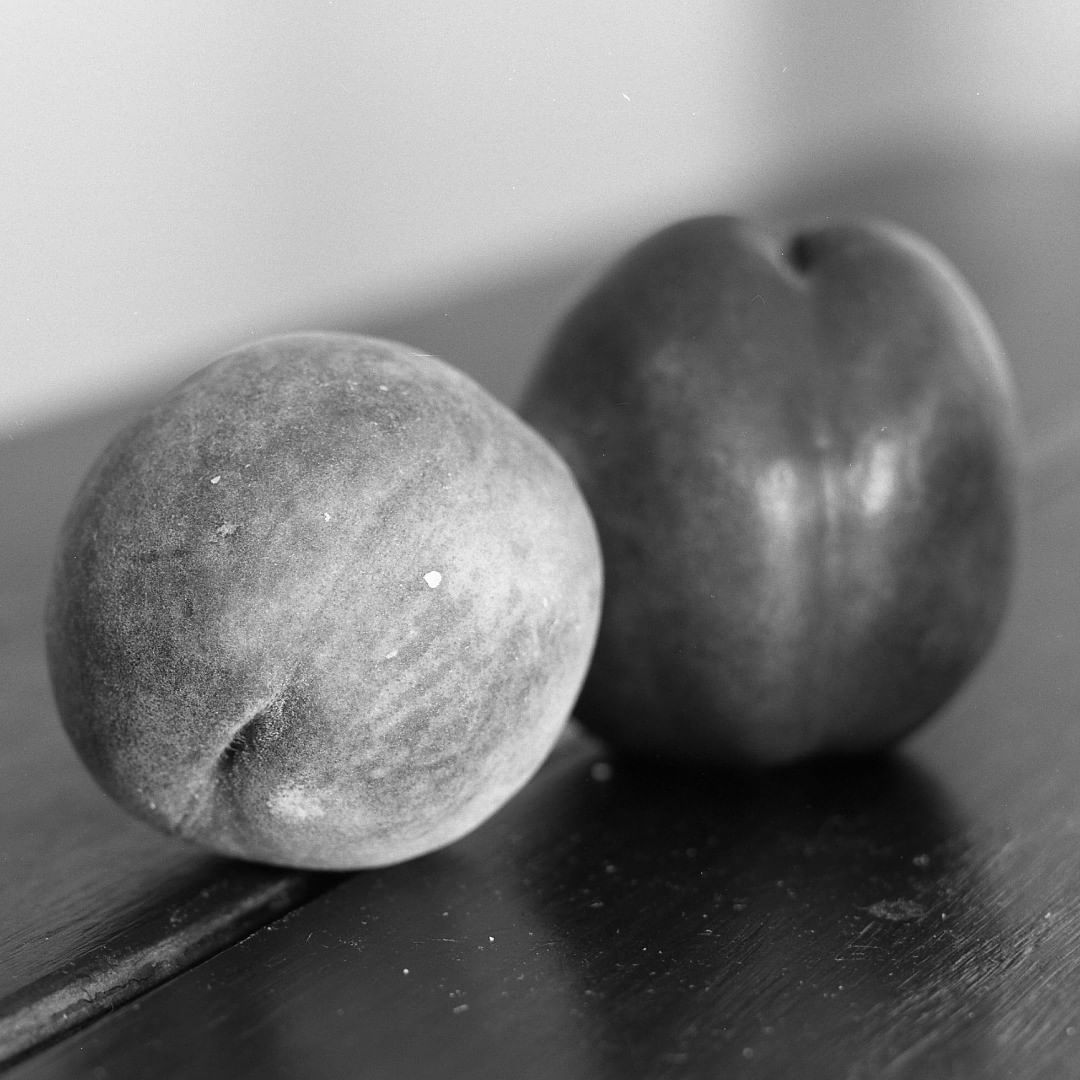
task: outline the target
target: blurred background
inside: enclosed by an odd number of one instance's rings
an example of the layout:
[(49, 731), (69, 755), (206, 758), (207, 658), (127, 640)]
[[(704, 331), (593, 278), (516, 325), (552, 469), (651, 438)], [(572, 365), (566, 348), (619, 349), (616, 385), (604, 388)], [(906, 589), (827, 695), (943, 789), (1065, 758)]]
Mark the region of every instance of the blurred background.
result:
[(1039, 372), (1024, 369), (1029, 353), (1079, 367), (1072, 330), (1080, 261), (1080, 7), (1069, 0), (671, 0), (554, 0), (526, 5), (484, 0), (454, 6), (434, 0), (193, 0), (66, 2), (7, 0), (0, 15), (0, 215), (0, 436), (11, 438), (59, 418), (159, 391), (235, 344), (279, 330), (320, 327), (371, 330), (441, 353), (512, 402), (552, 322), (599, 266), (656, 227), (689, 213), (878, 212), (923, 231), (973, 279), (1037, 399)]

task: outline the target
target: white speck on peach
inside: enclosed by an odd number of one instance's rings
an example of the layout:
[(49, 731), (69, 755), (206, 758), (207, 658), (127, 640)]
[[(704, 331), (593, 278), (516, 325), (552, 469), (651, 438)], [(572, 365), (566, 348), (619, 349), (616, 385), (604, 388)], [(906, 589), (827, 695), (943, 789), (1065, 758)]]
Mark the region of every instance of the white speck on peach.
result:
[(379, 384), (378, 389), (383, 392), (389, 391), (388, 390), (388, 386), (385, 384)]
[(324, 522), (330, 522), (331, 520), (331, 514), (328, 512), (324, 512), (323, 518), (324, 517)]
[(324, 817), (326, 812), (320, 803), (304, 793), (300, 788), (293, 786), (283, 788), (267, 800), (267, 807), (275, 814), (298, 821), (304, 821)]
[(440, 586), (442, 579), (442, 574), (436, 570), (432, 570), (424, 575), (424, 580), (431, 589), (435, 589)]
[(222, 478), (220, 474), (210, 478), (210, 482), (213, 486), (219, 484)]
[(396, 648), (385, 654), (385, 659), (389, 660), (393, 659), (398, 656), (399, 650)]

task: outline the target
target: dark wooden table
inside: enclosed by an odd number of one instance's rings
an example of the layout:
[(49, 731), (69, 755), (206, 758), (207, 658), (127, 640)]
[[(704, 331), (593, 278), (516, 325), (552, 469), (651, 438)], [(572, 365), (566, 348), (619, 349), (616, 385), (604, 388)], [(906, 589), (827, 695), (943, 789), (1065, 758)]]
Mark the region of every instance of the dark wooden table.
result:
[[(776, 199), (775, 207), (883, 212), (923, 231), (948, 251), (985, 299), (1015, 361), (1027, 427), (1022, 558), (1014, 604), (998, 647), (961, 696), (899, 752), (881, 761), (794, 770), (756, 779), (672, 771), (623, 762), (572, 729), (532, 784), (489, 824), (444, 852), (395, 868), (348, 875), (295, 874), (206, 856), (129, 822), (88, 780), (60, 732), (44, 674), (40, 616), (52, 539), (79, 476), (130, 407), (0, 440), (0, 1066), (19, 1080), (49, 1077), (530, 1077), (566, 1080), (636, 1077), (1063, 1077), (1080, 1075), (1080, 302), (1080, 168), (1075, 161), (977, 161), (959, 165), (933, 156), (884, 162)], [(446, 299), (371, 328), (440, 352), (512, 400), (548, 324), (595, 266), (586, 259), (468, 297)], [(331, 312), (323, 324), (349, 326), (349, 316)]]

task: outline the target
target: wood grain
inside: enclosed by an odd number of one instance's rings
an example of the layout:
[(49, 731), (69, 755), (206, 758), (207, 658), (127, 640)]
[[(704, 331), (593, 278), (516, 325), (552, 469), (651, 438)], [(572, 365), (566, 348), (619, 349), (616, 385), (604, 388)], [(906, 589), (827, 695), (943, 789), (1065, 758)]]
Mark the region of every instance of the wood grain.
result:
[[(1080, 310), (1074, 288), (1080, 277), (1080, 171), (1073, 160), (984, 161), (919, 155), (883, 160), (734, 209), (793, 215), (857, 211), (886, 214), (932, 237), (973, 281), (1004, 337), (1017, 369), (1028, 435), (1022, 572), (1013, 611), (998, 647), (965, 692), (900, 754), (870, 767), (797, 770), (757, 779), (651, 770), (609, 758), (598, 744), (572, 738), (524, 794), (464, 843), (408, 866), (347, 877), (308, 877), (206, 857), (132, 823), (93, 787), (59, 731), (43, 665), (40, 618), (53, 538), (75, 485), (99, 447), (137, 405), (0, 442), (0, 1057), (16, 1077), (245, 1076), (541, 1077), (762, 1076), (1054, 1077), (1068, 1074), (1080, 1043), (1080, 869), (1074, 854), (1080, 829), (1080, 540)], [(543, 331), (587, 275), (581, 262), (509, 279), (478, 296), (439, 299), (375, 326), (356, 326), (347, 310), (323, 313), (319, 326), (376, 330), (443, 354), (512, 400), (520, 388)]]
[[(212, 858), (154, 833), (125, 816), (92, 783), (60, 729), (44, 664), (42, 615), (51, 559), (60, 523), (81, 478), (106, 441), (148, 404), (136, 397), (111, 409), (0, 440), (0, 913), (0, 1065), (129, 1000), (337, 882), (331, 875), (294, 874)], [(587, 273), (577, 261), (508, 279), (481, 294), (446, 297), (359, 328), (345, 312), (314, 314), (311, 325), (360, 330), (402, 340), (447, 356), (505, 400), (517, 395), (546, 324)]]
[[(881, 760), (795, 769), (755, 778), (659, 769), (614, 758), (586, 739), (564, 746), (561, 757), (497, 818), (452, 849), (401, 867), (355, 875), (246, 940), (15, 1069), (12, 1077), (245, 1076), (274, 1077), (707, 1077), (1049, 1077), (1067, 1075), (1080, 1039), (1080, 866), (1074, 856), (1080, 820), (1080, 739), (1075, 721), (1080, 694), (1080, 574), (1075, 573), (1080, 482), (1030, 513), (1016, 608), (992, 661), (938, 722), (899, 753)], [(1071, 458), (1080, 479), (1080, 446)]]
[(41, 619), (52, 541), (76, 483), (99, 446), (125, 417), (115, 412), (20, 439), (9, 439), (0, 446), (0, 507), (4, 508), (0, 547), (0, 907), (0, 1063), (120, 1003), (232, 942), (335, 881), (331, 877), (288, 873), (212, 858), (160, 837), (127, 818), (91, 782), (62, 733), (53, 708), (44, 665)]

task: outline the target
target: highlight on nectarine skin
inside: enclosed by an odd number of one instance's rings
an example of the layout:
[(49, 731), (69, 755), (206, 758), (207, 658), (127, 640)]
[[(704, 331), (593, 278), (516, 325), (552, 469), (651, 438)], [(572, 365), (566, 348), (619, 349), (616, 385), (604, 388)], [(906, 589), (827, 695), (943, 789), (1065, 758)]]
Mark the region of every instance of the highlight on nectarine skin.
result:
[(976, 296), (939, 251), (902, 228), (881, 221), (832, 221), (777, 233), (733, 217), (713, 216), (679, 222), (633, 247), (584, 295), (553, 334), (522, 406), (522, 415), (553, 443), (575, 472), (598, 526), (605, 560), (605, 602), (596, 653), (576, 711), (581, 722), (617, 746), (639, 753), (731, 765), (771, 765), (823, 754), (871, 751), (888, 745), (928, 720), (952, 697), (986, 655), (1004, 616), (1014, 568), (1018, 445), (1015, 396), (1007, 358)]
[(195, 375), (117, 436), (90, 470), (63, 525), (47, 608), (47, 655), (60, 717), (78, 753), (105, 790), (132, 813), (164, 830), (225, 854), (295, 866), (347, 869), (399, 862), (446, 845), (476, 827), (509, 799), (537, 769), (569, 717), (592, 651), (600, 612), (601, 560), (594, 525), (569, 469), (541, 437), (462, 373), (405, 345), (353, 335), (305, 334), (272, 338), (238, 349)]

